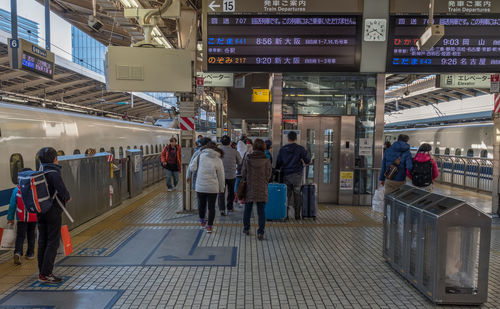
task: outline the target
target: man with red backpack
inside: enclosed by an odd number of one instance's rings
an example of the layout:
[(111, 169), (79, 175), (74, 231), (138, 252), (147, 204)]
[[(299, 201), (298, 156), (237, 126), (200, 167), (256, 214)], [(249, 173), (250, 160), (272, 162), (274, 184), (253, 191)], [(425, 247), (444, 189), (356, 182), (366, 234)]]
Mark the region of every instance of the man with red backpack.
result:
[(419, 148), (416, 155), (413, 159), (413, 165), (411, 171), (407, 169), (407, 176), (412, 180), (412, 184), (415, 186), (428, 191), (432, 191), (432, 186), (433, 182), (439, 175), (439, 170), (437, 165), (435, 161), (430, 154), (432, 148), (430, 144), (424, 143)]
[[(25, 238), (27, 235), (28, 245), (25, 257), (28, 260), (34, 260), (35, 240), (35, 233), (37, 222), (37, 215), (34, 213), (29, 213), (25, 207), (22, 199), (19, 186), (16, 186), (12, 193), (9, 206), (7, 219), (9, 224), (14, 224), (14, 215), (17, 214), (17, 231), (14, 254), (14, 264), (19, 265), (21, 264), (21, 258), (23, 255), (23, 247)], [(20, 170), (20, 172), (29, 171), (32, 169), (26, 168)]]

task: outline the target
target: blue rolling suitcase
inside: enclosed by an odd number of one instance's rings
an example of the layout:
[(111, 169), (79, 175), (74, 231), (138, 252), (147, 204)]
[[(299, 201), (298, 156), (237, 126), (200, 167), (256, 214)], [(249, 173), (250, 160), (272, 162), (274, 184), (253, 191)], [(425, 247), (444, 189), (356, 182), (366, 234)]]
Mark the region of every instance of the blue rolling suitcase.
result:
[(284, 220), (287, 216), (287, 187), (285, 184), (273, 183), (268, 184), (268, 202), (265, 207), (266, 220)]

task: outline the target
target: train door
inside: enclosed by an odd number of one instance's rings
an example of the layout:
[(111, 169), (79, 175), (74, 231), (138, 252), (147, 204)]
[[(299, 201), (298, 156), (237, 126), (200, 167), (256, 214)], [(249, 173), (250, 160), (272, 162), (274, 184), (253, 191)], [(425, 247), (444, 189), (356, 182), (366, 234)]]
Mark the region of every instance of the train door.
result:
[(300, 142), (310, 153), (312, 158), (311, 164), (306, 167), (306, 183), (316, 183), (318, 190), (318, 201), (321, 203), (338, 203), (339, 172), (340, 138), (340, 117), (315, 117), (299, 116), (298, 123), (300, 132), (299, 136)]

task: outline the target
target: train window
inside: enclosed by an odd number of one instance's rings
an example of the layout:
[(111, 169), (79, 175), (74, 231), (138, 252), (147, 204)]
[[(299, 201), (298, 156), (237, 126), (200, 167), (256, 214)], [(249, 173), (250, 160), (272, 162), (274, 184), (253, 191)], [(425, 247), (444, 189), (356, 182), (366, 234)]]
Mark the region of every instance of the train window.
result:
[(149, 155), (149, 146), (147, 145), (146, 144), (145, 149), (146, 155)]
[(468, 149), (467, 153), (467, 157), (474, 157), (474, 150), (472, 149)]
[(435, 155), (439, 155), (440, 153), (440, 149), (437, 147), (436, 146), (434, 153)]
[(101, 147), (99, 151), (100, 153), (105, 152), (107, 151), (102, 147)]
[(124, 156), (124, 152), (123, 147), (119, 147), (119, 157), (121, 160)]
[(116, 158), (115, 149), (116, 148), (112, 147), (110, 149), (110, 153), (112, 154), (114, 158)]
[(141, 144), (140, 149), (143, 153), (144, 155), (144, 148)]
[(17, 180), (19, 171), (24, 168), (24, 163), (22, 155), (18, 153), (14, 154), (12, 154), (10, 158), (10, 169), (11, 179), (13, 184), (17, 184), (18, 182)]
[(127, 146), (127, 150), (131, 149), (131, 147), (129, 146)]
[(160, 152), (158, 150), (158, 145), (155, 145), (155, 153), (156, 153)]
[(457, 156), (461, 156), (462, 154), (462, 150), (458, 148), (455, 150), (455, 155)]
[(153, 145), (150, 145), (150, 150), (152, 155), (154, 152), (154, 150)]
[(73, 152), (73, 155), (76, 155), (81, 154), (81, 153), (79, 149), (75, 149)]
[(450, 155), (450, 148), (446, 148), (445, 151), (444, 155), (445, 154), (446, 155)]
[(135, 144), (134, 149), (137, 149), (137, 146)]
[(488, 156), (488, 151), (486, 150), (482, 150), (480, 154), (481, 158), (487, 158)]
[(62, 150), (58, 150), (57, 153), (58, 156), (64, 156), (65, 154), (66, 153)]

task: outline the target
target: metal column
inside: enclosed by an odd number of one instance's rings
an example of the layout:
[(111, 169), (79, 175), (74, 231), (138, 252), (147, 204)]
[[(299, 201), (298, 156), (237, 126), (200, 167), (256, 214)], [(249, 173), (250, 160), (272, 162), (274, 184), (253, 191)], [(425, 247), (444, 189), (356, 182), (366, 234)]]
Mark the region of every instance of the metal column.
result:
[(494, 120), (493, 153), (494, 151), (493, 158), (493, 176), (492, 209), (492, 213), (497, 213), (498, 215), (500, 209), (499, 205), (500, 201), (500, 118), (494, 117), (493, 122)]
[[(17, 0), (11, 0), (11, 33), (13, 41), (18, 39), (18, 25), (17, 4)], [(17, 50), (13, 50), (12, 55), (12, 62), (13, 68), (18, 68), (18, 55)]]
[(50, 33), (51, 29), (50, 20), (50, 0), (45, 0), (45, 32), (46, 50), (50, 50), (51, 48), (51, 38)]
[[(271, 114), (272, 138), (273, 158), (277, 158), (280, 147), (281, 149), (282, 131), (282, 108), (283, 78), (282, 74), (273, 74), (271, 86), (272, 99), (271, 108)], [(276, 162), (276, 159), (273, 161)]]
[(376, 109), (375, 121), (374, 144), (374, 160), (373, 164), (374, 170), (373, 179), (374, 177), (374, 182), (373, 189), (376, 189), (378, 186), (378, 178), (382, 163), (383, 155), (384, 133), (384, 124), (385, 102), (385, 97), (386, 79), (385, 74), (378, 74), (377, 78)]
[(223, 126), (223, 103), (224, 97), (222, 93), (218, 93), (216, 96), (216, 124), (216, 133), (217, 141), (221, 141), (220, 140), (222, 136), (224, 124)]

